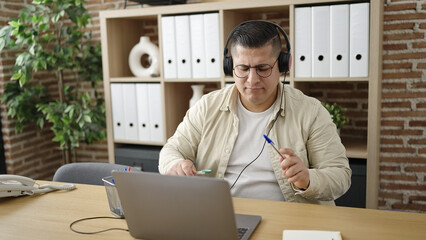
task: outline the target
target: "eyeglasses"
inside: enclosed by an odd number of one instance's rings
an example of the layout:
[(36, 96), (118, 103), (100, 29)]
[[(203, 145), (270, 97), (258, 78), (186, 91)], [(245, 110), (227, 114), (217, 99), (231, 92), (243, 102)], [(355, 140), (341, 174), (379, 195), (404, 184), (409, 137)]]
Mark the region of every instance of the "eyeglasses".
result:
[(271, 67), (269, 64), (260, 64), (252, 67), (245, 65), (241, 64), (234, 67), (233, 70), (235, 75), (239, 78), (245, 78), (249, 75), (250, 71), (251, 68), (255, 68), (258, 75), (259, 76), (263, 78), (267, 78), (268, 77), (272, 74), (272, 70), (278, 60), (278, 57), (277, 59)]

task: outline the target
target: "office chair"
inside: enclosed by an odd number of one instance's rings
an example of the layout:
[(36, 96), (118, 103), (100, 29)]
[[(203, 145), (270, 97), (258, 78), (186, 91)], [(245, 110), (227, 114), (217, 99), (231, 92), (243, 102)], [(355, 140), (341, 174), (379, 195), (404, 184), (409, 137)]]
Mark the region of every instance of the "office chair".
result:
[(103, 163), (91, 162), (83, 162), (81, 163), (74, 163), (66, 164), (57, 169), (53, 177), (53, 181), (62, 182), (76, 183), (96, 185), (104, 185), (102, 178), (109, 176), (111, 176), (111, 173), (113, 170), (124, 171), (129, 168), (129, 166), (118, 164)]

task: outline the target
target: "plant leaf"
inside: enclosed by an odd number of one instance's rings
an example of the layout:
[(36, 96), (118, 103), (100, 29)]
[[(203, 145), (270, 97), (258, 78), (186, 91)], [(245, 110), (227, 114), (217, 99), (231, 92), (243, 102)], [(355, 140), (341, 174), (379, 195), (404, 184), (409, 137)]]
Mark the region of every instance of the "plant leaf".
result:
[(20, 77), (23, 75), (19, 72), (15, 73), (11, 78), (11, 80), (15, 80), (20, 79)]
[(5, 40), (2, 38), (0, 38), (0, 53), (5, 46)]
[(85, 122), (91, 123), (92, 121), (90, 116), (88, 115), (84, 115), (84, 118)]

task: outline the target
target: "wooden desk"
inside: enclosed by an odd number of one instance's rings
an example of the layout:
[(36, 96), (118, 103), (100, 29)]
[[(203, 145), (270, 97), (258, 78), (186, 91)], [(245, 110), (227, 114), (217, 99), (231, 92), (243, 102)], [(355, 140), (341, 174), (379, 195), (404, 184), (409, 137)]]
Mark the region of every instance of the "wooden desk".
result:
[[(360, 239), (385, 239), (389, 240), (396, 239), (426, 239), (426, 214), (352, 208), (324, 206), (305, 204), (234, 198), (234, 208), (237, 213), (261, 215), (263, 219), (250, 240), (282, 239), (282, 230), (287, 229), (299, 229), (340, 231), (345, 240)], [(69, 228), (70, 223), (81, 218), (99, 216), (111, 216), (104, 187), (78, 184), (76, 190), (51, 192), (44, 195), (27, 196), (16, 198), (0, 199), (0, 239), (59, 239), (63, 240), (70, 239), (133, 239), (127, 231), (113, 231), (92, 235), (83, 235), (72, 232)], [(83, 231), (95, 231), (113, 227), (127, 228), (125, 220), (106, 220), (100, 219), (77, 224), (74, 228)], [(41, 184), (50, 183), (45, 181), (36, 181)]]

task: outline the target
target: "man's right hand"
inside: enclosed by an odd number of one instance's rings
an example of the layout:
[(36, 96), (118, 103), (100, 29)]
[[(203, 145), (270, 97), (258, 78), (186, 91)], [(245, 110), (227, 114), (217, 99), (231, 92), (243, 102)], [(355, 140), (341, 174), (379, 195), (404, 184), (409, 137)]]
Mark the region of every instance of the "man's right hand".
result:
[(188, 160), (180, 160), (174, 165), (165, 173), (168, 175), (189, 176), (195, 176), (196, 174), (196, 169), (192, 161)]

